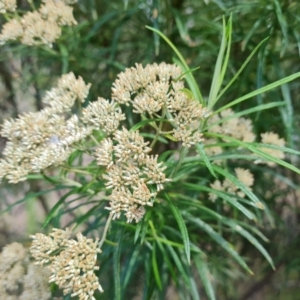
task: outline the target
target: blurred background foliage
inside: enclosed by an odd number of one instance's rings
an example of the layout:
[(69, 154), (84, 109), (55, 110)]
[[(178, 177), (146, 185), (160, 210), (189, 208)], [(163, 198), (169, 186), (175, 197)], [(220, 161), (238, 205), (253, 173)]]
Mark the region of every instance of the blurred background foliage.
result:
[[(99, 96), (110, 98), (111, 85), (120, 71), (137, 63), (172, 62), (174, 54), (168, 45), (144, 26), (149, 25), (163, 32), (178, 48), (192, 68), (201, 67), (193, 73), (204, 97), (208, 96), (215, 64), (220, 45), (222, 29), (222, 16), (233, 16), (233, 30), (229, 70), (226, 75), (225, 83), (231, 79), (258, 43), (269, 37), (238, 79), (222, 98), (218, 105), (223, 105), (242, 95), (300, 70), (300, 2), (296, 0), (223, 0), (149, 0), (145, 1), (131, 0), (79, 0), (74, 7), (74, 15), (79, 25), (64, 28), (64, 33), (52, 49), (45, 47), (27, 47), (13, 42), (0, 47), (0, 121), (9, 116), (15, 116), (22, 111), (37, 110), (42, 107), (41, 99), (46, 89), (50, 89), (62, 73), (73, 72), (92, 84), (88, 100), (94, 100)], [(203, 237), (203, 246), (210, 255), (208, 263), (217, 289), (217, 299), (271, 299), (298, 300), (300, 292), (300, 211), (299, 176), (280, 167), (270, 169), (256, 165), (251, 167), (256, 183), (254, 194), (265, 201), (269, 209), (269, 220), (262, 212), (260, 228), (270, 242), (263, 244), (275, 262), (276, 270), (272, 270), (268, 263), (249, 242), (233, 234), (227, 237), (245, 259), (255, 274), (247, 275), (219, 248)], [(235, 111), (274, 101), (284, 101), (286, 106), (263, 111), (247, 116), (253, 120), (255, 133), (274, 131), (286, 139), (288, 147), (299, 150), (300, 132), (300, 81), (296, 80), (272, 91), (241, 103)], [(1, 195), (4, 199), (8, 193), (16, 195), (16, 190), (37, 192), (41, 189), (35, 181), (23, 185), (13, 186), (1, 185)], [(106, 258), (116, 255), (109, 246), (102, 256), (103, 264), (100, 270), (108, 280), (114, 271)], [(143, 259), (151, 259), (149, 249), (140, 247), (134, 254), (138, 256), (143, 252)], [(131, 251), (132, 244), (127, 246), (123, 243), (125, 265), (131, 262), (125, 258)], [(125, 299), (137, 299), (137, 291), (129, 291)], [(169, 285), (166, 299), (177, 299)], [(116, 222), (112, 229), (112, 237), (116, 226), (116, 243), (121, 234)], [(286, 159), (299, 168), (299, 160), (292, 156)], [(122, 267), (123, 281), (130, 282), (126, 275), (126, 267)], [(142, 272), (137, 271), (135, 276), (141, 274), (141, 278), (132, 279), (134, 284), (142, 280)], [(26, 9), (29, 4), (25, 1), (19, 1), (20, 7)], [(162, 222), (164, 213), (162, 209), (156, 219)], [(156, 249), (159, 259), (164, 259), (163, 253)], [(199, 285), (201, 299), (207, 298)], [(114, 296), (107, 291), (106, 295), (110, 300)], [(0, 144), (1, 150), (5, 142), (2, 138)], [(40, 195), (41, 204), (47, 201)], [(149, 290), (154, 283), (149, 281)], [(203, 234), (194, 230), (192, 234)], [(0, 208), (5, 209), (5, 204)]]

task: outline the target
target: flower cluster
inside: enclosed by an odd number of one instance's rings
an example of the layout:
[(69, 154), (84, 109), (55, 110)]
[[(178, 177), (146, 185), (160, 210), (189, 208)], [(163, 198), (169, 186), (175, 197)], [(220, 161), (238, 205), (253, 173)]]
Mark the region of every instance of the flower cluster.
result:
[(222, 134), (232, 137), (245, 142), (251, 142), (255, 141), (255, 135), (253, 132), (253, 125), (251, 120), (247, 118), (242, 118), (244, 117), (239, 118), (234, 116), (234, 112), (230, 109), (222, 110), (219, 115), (217, 114), (212, 115), (212, 117), (208, 119), (208, 126), (210, 131), (215, 133)]
[(30, 262), (28, 252), (21, 243), (13, 243), (4, 247), (2, 252), (0, 255), (0, 298), (5, 299), (18, 300), (16, 299), (29, 300), (36, 299), (47, 300), (51, 299), (51, 295), (48, 280), (50, 273), (48, 270), (35, 265)]
[(57, 84), (57, 87), (53, 88), (49, 91), (47, 91), (42, 101), (46, 104), (50, 106), (53, 113), (59, 113), (66, 112), (70, 111), (74, 104), (76, 100), (77, 100), (83, 103), (88, 94), (91, 84), (86, 84), (80, 76), (79, 76), (77, 80), (75, 76), (72, 72), (67, 74), (62, 75)]
[[(208, 120), (207, 124), (210, 132), (221, 134), (235, 138), (244, 142), (248, 142), (250, 143), (255, 141), (256, 137), (253, 131), (253, 125), (251, 120), (243, 117), (239, 118), (234, 116), (234, 112), (230, 109), (225, 109), (227, 110), (222, 111), (219, 115), (215, 114), (211, 116)], [(262, 139), (261, 142), (267, 144), (284, 147), (285, 143), (284, 139), (280, 138), (276, 133), (270, 132), (265, 133), (261, 134)], [(217, 143), (217, 139), (208, 139), (204, 142), (206, 146), (206, 152), (210, 155), (217, 155), (222, 153), (222, 147), (212, 145)], [(263, 147), (262, 146), (261, 150), (270, 155), (276, 158), (283, 159), (284, 157), (284, 152), (280, 151), (280, 150)], [(255, 161), (255, 163), (265, 163), (270, 166), (275, 166), (275, 163), (271, 162), (266, 162), (261, 159)]]
[(201, 121), (208, 116), (207, 112), (198, 101), (191, 99), (183, 92), (184, 84), (180, 77), (182, 74), (181, 70), (178, 66), (162, 63), (150, 65), (143, 67), (139, 64), (134, 67), (130, 68), (119, 74), (117, 80), (113, 83), (112, 94), (112, 99), (121, 104), (127, 105), (131, 104), (133, 108), (133, 112), (144, 115), (148, 115), (154, 117), (168, 118), (174, 127), (172, 134), (175, 139), (182, 142), (184, 146), (190, 146), (202, 141), (202, 133), (199, 132)]
[(40, 233), (32, 236), (33, 241), (30, 250), (32, 256), (35, 260), (37, 265), (46, 265), (51, 274), (48, 282), (55, 282), (63, 291), (64, 295), (71, 294), (72, 297), (77, 296), (80, 300), (84, 300), (88, 299), (95, 300), (93, 295), (96, 290), (103, 292), (102, 288), (95, 273), (96, 270), (99, 270), (99, 266), (96, 266), (97, 260), (97, 254), (102, 252), (98, 246), (98, 238), (94, 242), (92, 239), (88, 239), (81, 234), (77, 234), (77, 240), (70, 239), (70, 231), (68, 230), (53, 229), (49, 236)]
[[(162, 164), (157, 162), (157, 156), (150, 156), (148, 153), (152, 150), (148, 146), (148, 142), (144, 142), (143, 137), (137, 132), (131, 132), (124, 128), (115, 132), (113, 138), (107, 138), (102, 141), (100, 146), (96, 151), (97, 164), (107, 167), (106, 174), (102, 175), (106, 181), (105, 186), (112, 190), (110, 197), (110, 207), (107, 207), (113, 215), (113, 219), (120, 218), (121, 211), (125, 211), (125, 215), (127, 218), (127, 222), (140, 221), (145, 212), (144, 205), (153, 206), (153, 200), (156, 195), (156, 191), (163, 190), (163, 183), (170, 181), (166, 177), (164, 173), (165, 168)], [(152, 185), (152, 191), (149, 189)]]
[(83, 109), (82, 114), (82, 121), (97, 130), (101, 130), (109, 135), (113, 134), (118, 128), (121, 120), (125, 120), (125, 116), (117, 105), (116, 103), (108, 101), (103, 98), (99, 97), (97, 101), (92, 102), (91, 101), (87, 107)]
[(35, 173), (53, 165), (60, 165), (66, 160), (73, 151), (70, 146), (91, 134), (92, 128), (81, 125), (76, 114), (67, 119), (66, 118), (65, 112), (69, 112), (74, 103), (77, 99), (82, 102), (87, 94), (89, 89), (90, 85), (85, 85), (81, 77), (76, 79), (73, 73), (62, 76), (58, 83), (58, 87), (53, 89), (46, 94), (43, 100), (49, 106), (37, 112), (26, 113), (21, 115), (16, 119), (5, 120), (0, 132), (8, 141), (3, 152), (4, 158), (0, 160), (0, 180), (5, 176), (12, 184), (26, 179), (27, 174), (33, 172)]
[[(285, 141), (283, 138), (279, 138), (278, 134), (271, 132), (268, 132), (261, 134), (261, 136), (262, 140), (260, 141), (265, 144), (276, 145), (274, 146), (284, 147), (285, 145)], [(284, 157), (284, 152), (283, 152), (280, 150), (263, 147), (264, 148), (261, 148), (264, 152), (276, 158), (283, 159)], [(268, 160), (267, 165), (272, 167), (276, 165), (274, 162), (269, 161)], [(259, 160), (255, 162), (258, 163), (264, 162), (260, 160)]]
[[(232, 194), (236, 194), (241, 198), (245, 197), (245, 196), (244, 192), (239, 189), (235, 184), (228, 179), (226, 178), (222, 184), (219, 180), (215, 180), (215, 182), (210, 185), (211, 188), (218, 191), (223, 191)], [(250, 191), (252, 186), (254, 182), (254, 178), (252, 174), (251, 174), (249, 170), (241, 168), (235, 168), (235, 172), (238, 180), (244, 184)], [(218, 197), (217, 195), (213, 193), (209, 193), (209, 196), (210, 200), (215, 201)]]
[(0, 0), (0, 13), (6, 13), (7, 11), (14, 12), (16, 9), (16, 0)]
[[(37, 11), (29, 12), (24, 15), (21, 19), (12, 19), (4, 24), (0, 37), (0, 44), (4, 44), (6, 41), (13, 40), (20, 40), (22, 44), (29, 45), (47, 44), (51, 47), (53, 42), (61, 36), (61, 26), (77, 24), (77, 23), (73, 16), (73, 8), (68, 5), (71, 1), (51, 0), (47, 0)], [(15, 1), (10, 1), (6, 0), (4, 4), (0, 4), (0, 11), (11, 10), (15, 9)]]

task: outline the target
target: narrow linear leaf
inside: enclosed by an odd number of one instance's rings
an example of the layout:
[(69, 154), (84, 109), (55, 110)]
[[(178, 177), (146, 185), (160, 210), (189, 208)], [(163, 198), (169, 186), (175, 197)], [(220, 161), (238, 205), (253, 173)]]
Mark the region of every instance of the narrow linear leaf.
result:
[(295, 150), (290, 148), (278, 146), (276, 145), (260, 143), (251, 143), (250, 145), (259, 148), (268, 148), (278, 150), (287, 153), (298, 155), (300, 155), (300, 151)]
[(216, 122), (209, 124), (210, 125), (205, 128), (210, 128), (216, 125), (221, 124), (228, 121), (229, 120), (237, 118), (245, 115), (248, 116), (249, 114), (276, 107), (284, 106), (286, 104), (282, 101), (276, 101), (278, 102), (274, 102), (265, 104), (258, 105), (254, 107), (238, 112), (226, 117), (222, 118)]
[(160, 275), (158, 268), (156, 254), (156, 243), (154, 243), (152, 251), (152, 266), (154, 274), (155, 280), (160, 291), (161, 289), (162, 291), (162, 285)]
[(271, 266), (272, 266), (273, 270), (275, 270), (275, 267), (273, 262), (272, 259), (268, 253), (258, 240), (246, 230), (239, 225), (234, 222), (235, 221), (229, 221), (229, 219), (226, 223), (236, 232), (243, 236), (251, 243), (255, 246), (260, 253), (264, 256)]
[(252, 275), (253, 275), (253, 273), (249, 268), (244, 260), (236, 251), (231, 244), (230, 244), (208, 224), (204, 222), (199, 218), (195, 218), (190, 214), (186, 212), (184, 212), (184, 214), (189, 220), (191, 222), (198, 226), (203, 230), (225, 250), (246, 270)]
[(191, 293), (192, 299), (199, 300), (200, 300), (197, 287), (193, 278), (186, 271), (182, 263), (182, 262), (173, 247), (168, 245), (165, 247), (167, 247), (175, 263), (180, 274), (183, 278), (184, 281), (186, 285), (189, 289), (188, 291)]
[(223, 28), (222, 39), (221, 43), (220, 48), (215, 66), (212, 82), (208, 100), (207, 103), (208, 109), (211, 109), (214, 105), (216, 103), (217, 97), (218, 92), (222, 82), (221, 83), (222, 77), (222, 71), (223, 65), (222, 67), (223, 62), (223, 58), (227, 47), (227, 43), (226, 26), (225, 20), (223, 17)]
[(179, 257), (176, 252), (171, 245), (166, 245), (166, 247), (171, 255), (179, 272), (183, 279), (186, 284), (189, 285), (189, 277)]
[(31, 192), (26, 195), (26, 196), (19, 200), (8, 206), (2, 211), (0, 212), (0, 216), (9, 211), (14, 207), (22, 203), (32, 199), (48, 193), (54, 191), (65, 188), (63, 187), (59, 188), (57, 188), (48, 190), (40, 191), (35, 193)]
[[(252, 220), (256, 220), (256, 219), (255, 215), (238, 201), (236, 199), (224, 192), (215, 190), (207, 187), (205, 186), (187, 183), (183, 183), (184, 186), (196, 191), (203, 191), (216, 194), (217, 196), (223, 199), (239, 210), (248, 218)], [(261, 201), (257, 202), (254, 203), (259, 203), (254, 205), (257, 209), (257, 207), (261, 208)]]
[(136, 263), (141, 250), (141, 248), (139, 245), (137, 248), (136, 246), (133, 252), (129, 262), (126, 268), (124, 280), (123, 279), (124, 285), (124, 289), (127, 286), (132, 275), (133, 275), (134, 267)]
[[(160, 31), (148, 26), (146, 26), (146, 28), (152, 31), (153, 31), (162, 37), (172, 49), (178, 57), (180, 60), (182, 65), (185, 72), (190, 70), (184, 58), (172, 42)], [(202, 104), (204, 104), (203, 98), (200, 91), (197, 83), (192, 73), (190, 72), (188, 73), (187, 74), (187, 81), (191, 90), (193, 93), (195, 99), (200, 100), (198, 101)]]
[(217, 98), (217, 101), (222, 96), (233, 83), (236, 80), (247, 65), (251, 59), (264, 42), (270, 38), (266, 38), (260, 42), (254, 49), (248, 57), (241, 67), (237, 72), (235, 75), (230, 81), (219, 94)]
[(166, 250), (163, 245), (160, 241), (161, 240), (157, 240), (157, 245), (158, 243), (159, 248), (163, 255), (164, 261), (168, 267), (173, 280), (177, 285), (178, 280), (178, 276), (175, 274), (174, 269), (174, 265), (171, 261), (170, 258), (167, 253)]
[(216, 172), (222, 175), (226, 178), (230, 180), (232, 182), (242, 191), (254, 202), (257, 203), (261, 203), (261, 202), (253, 192), (243, 183), (230, 173), (216, 165), (213, 166)]
[(101, 203), (93, 207), (88, 211), (81, 216), (76, 219), (76, 224), (74, 228), (72, 229), (74, 230), (81, 224), (87, 220), (90, 216), (94, 214), (94, 213), (99, 207), (100, 206), (103, 204)]
[(176, 206), (175, 207), (171, 200), (167, 194), (165, 194), (165, 196), (168, 201), (170, 205), (170, 207), (175, 218), (179, 227), (182, 237), (185, 249), (185, 251), (188, 263), (190, 264), (190, 242), (187, 227), (186, 229), (186, 225), (182, 217), (180, 212)]
[(216, 300), (214, 289), (211, 282), (209, 270), (207, 265), (206, 261), (199, 256), (195, 256), (194, 260), (197, 270), (199, 274), (204, 287), (207, 295), (210, 300)]
[(211, 164), (209, 159), (206, 154), (204, 147), (204, 146), (201, 142), (200, 144), (196, 144), (196, 148), (198, 152), (203, 160), (206, 166), (212, 175), (216, 178), (217, 178), (217, 177)]
[(74, 188), (74, 189), (70, 191), (61, 198), (53, 207), (48, 214), (47, 217), (42, 226), (42, 228), (45, 228), (54, 216), (57, 210), (64, 202), (70, 195), (75, 194), (79, 191), (80, 188)]
[(189, 276), (190, 286), (190, 292), (193, 300), (200, 300), (200, 296), (199, 294), (197, 285), (193, 277), (192, 276), (192, 275)]
[(124, 227), (121, 227), (119, 230), (117, 240), (117, 246), (113, 254), (113, 264), (114, 282), (115, 298), (113, 299), (120, 300), (121, 300), (121, 292), (120, 273), (121, 275), (120, 268), (120, 258), (122, 246), (123, 236), (124, 231)]
[[(196, 207), (199, 213), (203, 212), (205, 216), (209, 215), (210, 216), (214, 219), (223, 223), (226, 224), (227, 220), (232, 221), (234, 220), (225, 217), (221, 215), (215, 211), (211, 209), (210, 209), (197, 201), (196, 202), (194, 198), (184, 195), (178, 194), (171, 195), (180, 201), (184, 206), (187, 205), (191, 206)], [(251, 231), (265, 242), (269, 242), (268, 238), (264, 235), (255, 227), (251, 224), (247, 224), (247, 223), (235, 220), (236, 224), (244, 227)], [(266, 210), (267, 210), (267, 206), (265, 205), (264, 205)], [(186, 199), (184, 201), (180, 200), (182, 199)], [(203, 257), (204, 253), (202, 252), (201, 252)], [(172, 228), (174, 234), (176, 234)], [(192, 248), (191, 246), (191, 250), (193, 250)]]
[(283, 166), (299, 174), (300, 174), (300, 169), (280, 159), (274, 157), (270, 155), (259, 149), (260, 147), (264, 147), (283, 151), (284, 152), (291, 153), (299, 155), (299, 152), (289, 148), (276, 146), (274, 145), (251, 143), (244, 142), (228, 136), (226, 135), (211, 133), (207, 134), (210, 136), (219, 137), (223, 139), (226, 139), (235, 142), (237, 146), (240, 146), (246, 148), (252, 152), (255, 153), (269, 161), (271, 161)]
[(217, 113), (218, 113), (222, 111), (239, 103), (256, 96), (260, 94), (264, 93), (282, 85), (286, 83), (294, 80), (300, 77), (300, 72), (298, 72), (296, 73), (279, 80), (274, 82), (254, 91), (243, 96), (233, 101), (226, 105), (225, 105), (216, 111), (214, 112)]
[(135, 230), (134, 243), (135, 245), (140, 235), (141, 230), (144, 223), (143, 221), (144, 219), (142, 221), (137, 223)]

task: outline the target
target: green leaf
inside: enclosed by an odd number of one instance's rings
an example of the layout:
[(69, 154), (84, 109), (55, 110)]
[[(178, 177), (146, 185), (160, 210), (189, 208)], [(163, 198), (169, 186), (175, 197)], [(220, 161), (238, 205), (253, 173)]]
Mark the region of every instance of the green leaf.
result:
[(115, 298), (113, 299), (120, 300), (121, 300), (121, 293), (120, 272), (120, 260), (122, 245), (123, 239), (124, 227), (121, 227), (118, 232), (117, 241), (117, 246), (113, 254), (113, 264), (114, 282)]
[(276, 146), (277, 145), (273, 145), (258, 143), (249, 143), (238, 140), (229, 136), (220, 134), (213, 133), (209, 133), (206, 135), (210, 136), (217, 137), (234, 142), (238, 146), (240, 146), (246, 148), (252, 152), (257, 154), (261, 157), (265, 158), (268, 161), (274, 162), (287, 168), (299, 174), (300, 174), (300, 169), (288, 163), (283, 160), (276, 158), (270, 155), (259, 149), (260, 148), (269, 148), (283, 151), (284, 152), (299, 155), (299, 151), (294, 150), (289, 148)]
[(261, 202), (257, 197), (245, 184), (240, 181), (234, 176), (230, 173), (216, 165), (213, 166), (216, 172), (222, 175), (233, 183), (242, 191), (255, 203), (261, 203)]
[(29, 192), (26, 196), (10, 205), (7, 206), (4, 210), (0, 212), (0, 216), (9, 211), (14, 207), (22, 203), (45, 194), (61, 189), (65, 188), (63, 187), (61, 187), (59, 188), (47, 190), (42, 191), (34, 193), (33, 192)]
[(144, 223), (144, 218), (142, 221), (138, 222), (135, 229), (134, 243), (135, 245), (140, 235), (141, 230)]
[(66, 47), (62, 44), (58, 44), (59, 46), (60, 52), (62, 63), (62, 74), (64, 74), (68, 72), (69, 64), (69, 55), (68, 48)]
[(228, 121), (229, 120), (240, 117), (245, 115), (247, 116), (252, 113), (259, 112), (263, 110), (272, 108), (277, 107), (283, 106), (286, 104), (282, 101), (277, 101), (279, 102), (275, 102), (264, 104), (258, 105), (252, 108), (247, 109), (242, 111), (237, 112), (231, 115), (224, 118), (222, 118), (216, 122), (209, 124), (210, 125), (205, 128), (210, 128), (216, 125), (221, 124)]
[(211, 277), (210, 272), (209, 274), (209, 269), (205, 260), (200, 257), (199, 255), (194, 257), (194, 261), (199, 274), (204, 287), (207, 295), (210, 300), (216, 300), (215, 294), (214, 293), (214, 289), (212, 285), (210, 277)]
[(266, 259), (272, 267), (273, 269), (274, 271), (275, 269), (275, 267), (273, 263), (272, 259), (268, 253), (265, 249), (253, 235), (252, 235), (246, 230), (239, 225), (234, 222), (235, 221), (226, 220), (226, 223), (233, 229), (241, 235), (243, 236), (258, 249), (261, 253)]
[(158, 122), (170, 122), (166, 119), (159, 118), (155, 118), (153, 119), (147, 119), (140, 122), (131, 127), (129, 131), (131, 131), (129, 132), (135, 131), (144, 126), (148, 124), (149, 124), (153, 123), (157, 121)]
[(48, 214), (47, 217), (42, 226), (42, 228), (45, 228), (54, 216), (57, 210), (64, 202), (70, 195), (78, 193), (80, 190), (80, 188), (74, 188), (62, 197), (53, 207)]
[[(254, 214), (249, 210), (246, 208), (234, 198), (227, 193), (220, 191), (219, 191), (197, 184), (184, 183), (183, 185), (186, 187), (187, 187), (192, 190), (200, 191), (204, 191), (209, 193), (213, 193), (215, 194), (226, 201), (239, 210), (248, 218), (252, 220), (256, 220), (256, 218)], [(261, 202), (259, 201), (260, 206), (257, 204), (253, 206), (260, 208), (261, 208)]]
[(206, 166), (212, 175), (216, 178), (217, 178), (217, 177), (211, 164), (209, 159), (206, 154), (204, 147), (204, 146), (201, 142), (200, 144), (196, 144), (196, 148), (198, 152), (203, 160)]
[[(140, 132), (140, 135), (147, 138), (152, 139), (152, 140), (155, 139), (156, 135), (155, 134), (149, 133)], [(160, 136), (156, 139), (160, 142), (165, 143), (163, 144), (168, 144), (168, 140), (161, 136)]]
[(156, 282), (159, 289), (162, 290), (162, 285), (160, 276), (160, 272), (159, 272), (157, 263), (156, 254), (156, 243), (154, 243), (152, 251), (152, 266), (154, 274), (154, 277)]
[(186, 212), (182, 212), (187, 218), (188, 220), (198, 226), (203, 230), (225, 250), (246, 270), (252, 275), (253, 275), (253, 273), (249, 268), (244, 260), (236, 251), (233, 247), (234, 246), (230, 244), (208, 224), (204, 222), (199, 218), (195, 218), (190, 214)]
[(180, 230), (184, 245), (185, 249), (185, 251), (188, 263), (190, 264), (190, 242), (187, 228), (179, 210), (178, 209), (173, 203), (167, 194), (165, 194), (166, 199), (167, 199), (173, 214), (178, 224)]
[[(208, 105), (208, 109), (212, 109), (212, 107), (216, 104), (218, 99), (217, 96), (221, 87), (226, 71), (228, 63), (230, 51), (231, 42), (232, 24), (232, 18), (231, 15), (228, 21), (228, 24), (226, 25), (224, 16), (223, 18), (223, 31), (221, 44), (217, 59), (213, 76), (212, 83), (209, 95), (208, 102), (207, 107)], [(225, 54), (225, 59), (224, 57)]]
[(179, 257), (176, 252), (171, 245), (166, 245), (166, 247), (171, 255), (180, 274), (180, 275), (183, 279), (186, 284), (189, 285), (189, 276), (186, 271)]
[(179, 91), (183, 92), (189, 99), (195, 99), (192, 97), (194, 97), (192, 92), (188, 89), (186, 88), (184, 88)]
[(123, 281), (124, 283), (123, 285), (125, 289), (128, 284), (130, 279), (130, 278), (133, 274), (134, 268), (135, 265), (141, 250), (141, 248), (140, 246), (136, 246), (134, 250), (125, 271), (125, 276)]
[(189, 279), (190, 291), (192, 298), (192, 299), (196, 300), (200, 300), (200, 296), (199, 294), (197, 285), (192, 275), (190, 273)]
[(90, 216), (94, 215), (94, 213), (99, 207), (100, 206), (103, 204), (101, 203), (93, 207), (81, 216), (76, 219), (76, 224), (74, 228), (72, 229), (74, 230), (81, 224), (87, 220)]
[(223, 89), (219, 94), (216, 100), (216, 101), (220, 99), (222, 96), (233, 83), (238, 77), (247, 65), (251, 59), (264, 42), (270, 38), (266, 38), (260, 42), (254, 49), (248, 57), (241, 67), (237, 72), (235, 75), (230, 81)]
[[(172, 42), (160, 31), (154, 28), (147, 26), (146, 27), (146, 28), (156, 33), (163, 38), (172, 49), (178, 57), (181, 63), (181, 65), (185, 73), (186, 72), (190, 70), (183, 56), (182, 55)], [(197, 83), (192, 73), (193, 72), (188, 72), (186, 78), (191, 91), (193, 92), (194, 98), (198, 100), (202, 104), (204, 104), (203, 98), (200, 91)]]
[(298, 72), (279, 80), (274, 82), (254, 91), (243, 96), (233, 101), (228, 104), (223, 106), (219, 109), (214, 112), (217, 113), (218, 113), (228, 108), (233, 106), (246, 100), (254, 97), (260, 94), (264, 93), (282, 85), (286, 83), (294, 80), (300, 77), (300, 72)]
[[(185, 283), (189, 289), (188, 291), (189, 291), (192, 297), (192, 299), (199, 300), (200, 298), (199, 296), (197, 287), (193, 278), (186, 270), (184, 266), (182, 261), (175, 251), (172, 246), (166, 245), (166, 246), (170, 253), (181, 276), (182, 276)], [(190, 270), (190, 266), (188, 265), (185, 266), (188, 267)]]
[(175, 273), (174, 270), (174, 266), (169, 257), (163, 245), (160, 241), (160, 239), (156, 239), (157, 243), (163, 255), (164, 261), (168, 267), (171, 274), (172, 278), (176, 284), (178, 281), (178, 277)]

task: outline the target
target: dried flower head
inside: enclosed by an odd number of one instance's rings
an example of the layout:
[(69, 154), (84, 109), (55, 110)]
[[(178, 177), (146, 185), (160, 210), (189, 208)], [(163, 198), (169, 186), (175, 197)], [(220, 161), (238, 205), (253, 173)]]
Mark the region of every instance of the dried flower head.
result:
[(6, 13), (8, 11), (14, 12), (16, 9), (16, 0), (0, 0), (0, 13)]
[(208, 126), (210, 126), (210, 131), (215, 133), (227, 135), (246, 142), (251, 142), (255, 141), (255, 135), (252, 131), (253, 129), (252, 120), (245, 118), (240, 118), (234, 117), (234, 113), (231, 109), (227, 109), (223, 111), (218, 115), (214, 115), (208, 119)]
[(169, 81), (178, 78), (181, 74), (181, 69), (174, 65), (169, 65), (165, 63), (158, 64), (160, 65), (155, 64), (151, 65), (149, 64), (144, 68), (141, 64), (136, 64), (135, 67), (129, 68), (118, 75), (118, 79), (113, 83), (112, 92), (112, 99), (121, 104), (129, 105), (131, 101), (140, 114), (146, 112), (148, 108), (145, 105), (144, 110), (140, 106), (141, 97), (151, 97), (154, 101), (158, 102), (157, 106), (163, 105), (166, 101), (170, 84)]
[[(274, 146), (284, 147), (285, 145), (285, 141), (283, 138), (279, 138), (278, 134), (277, 134), (273, 132), (268, 132), (261, 134), (261, 136), (262, 140), (260, 141), (265, 144), (276, 145)], [(284, 159), (284, 152), (280, 150), (262, 147), (261, 150), (270, 155), (276, 158), (280, 159)], [(272, 167), (276, 165), (274, 162), (265, 162), (261, 160), (258, 160), (254, 162), (257, 163), (261, 163), (263, 162)]]
[(121, 111), (120, 107), (115, 103), (104, 99), (99, 97), (97, 101), (91, 102), (89, 104), (86, 108), (83, 109), (82, 116), (82, 121), (87, 124), (98, 130), (100, 129), (109, 135), (113, 133), (118, 129), (120, 121), (125, 119), (125, 115)]
[(49, 236), (38, 234), (31, 236), (33, 240), (30, 250), (33, 257), (38, 265), (46, 265), (51, 273), (49, 280), (49, 282), (55, 282), (63, 291), (64, 295), (71, 294), (72, 297), (77, 295), (80, 300), (90, 299), (95, 300), (93, 295), (96, 290), (103, 292), (103, 290), (94, 271), (99, 270), (99, 266), (96, 266), (97, 260), (97, 254), (102, 252), (98, 246), (98, 238), (94, 242), (92, 239), (88, 239), (81, 234), (77, 234), (77, 240), (69, 239), (70, 235), (69, 230), (53, 229)]
[(80, 77), (77, 81), (73, 73), (63, 75), (58, 86), (45, 95), (44, 101), (51, 106), (37, 112), (31, 113), (25, 113), (21, 115), (16, 119), (5, 120), (3, 124), (0, 132), (8, 141), (3, 152), (4, 158), (0, 160), (0, 180), (5, 176), (9, 182), (14, 183), (25, 180), (27, 175), (32, 172), (36, 173), (48, 167), (63, 164), (74, 150), (71, 146), (85, 138), (91, 134), (93, 128), (83, 126), (75, 114), (68, 119), (64, 112), (68, 112), (76, 99), (83, 100), (87, 93), (90, 85), (85, 85)]
[[(35, 11), (26, 13), (20, 20), (12, 19), (4, 25), (0, 37), (0, 44), (3, 44), (8, 41), (19, 40), (26, 45), (36, 45), (45, 44), (51, 47), (54, 41), (60, 37), (61, 33), (61, 26), (77, 24), (77, 23), (73, 16), (73, 7), (68, 6), (68, 2), (74, 2), (72, 1), (48, 0), (40, 7), (40, 9)], [(15, 10), (16, 6), (16, 1), (10, 0), (0, 1), (0, 12), (5, 12), (5, 10)]]
[(43, 1), (46, 3), (40, 7), (39, 12), (43, 18), (52, 23), (56, 23), (61, 26), (66, 25), (76, 25), (77, 23), (73, 16), (73, 8), (65, 4), (64, 1), (50, 0), (46, 0), (48, 1)]
[(61, 35), (61, 29), (59, 25), (55, 22), (51, 22), (43, 18), (41, 14), (37, 11), (29, 12), (22, 18), (20, 22), (23, 28), (23, 34), (21, 37), (21, 43), (29, 46), (43, 44), (49, 45), (51, 47), (53, 42)]
[[(214, 190), (226, 192), (232, 194), (236, 194), (241, 198), (245, 197), (245, 196), (244, 192), (240, 190), (240, 188), (233, 183), (233, 182), (226, 178), (222, 184), (219, 180), (215, 180), (210, 186)], [(249, 170), (241, 168), (234, 168), (238, 180), (241, 182), (251, 191), (251, 188), (254, 183), (254, 179), (253, 175)], [(213, 201), (214, 201), (219, 197), (214, 193), (209, 193), (209, 199)]]
[(95, 154), (98, 165), (107, 167), (106, 172), (103, 176), (107, 188), (113, 190), (109, 196), (110, 202), (110, 206), (106, 208), (111, 211), (114, 219), (119, 218), (123, 210), (127, 218), (127, 222), (131, 222), (134, 220), (137, 222), (141, 220), (145, 212), (144, 205), (152, 206), (156, 192), (163, 189), (163, 183), (170, 181), (166, 177), (164, 173), (165, 168), (162, 164), (157, 162), (157, 156), (148, 156), (151, 150), (148, 146), (148, 142), (144, 142), (143, 137), (137, 132), (130, 132), (124, 128), (115, 132), (113, 139), (109, 138), (103, 140), (100, 145)]
[(24, 30), (22, 25), (19, 21), (15, 19), (11, 19), (11, 20), (4, 24), (0, 35), (0, 45), (5, 43), (7, 41), (12, 40), (16, 40), (20, 38), (23, 34)]
[(26, 300), (37, 299), (46, 300), (50, 299), (51, 295), (48, 281), (50, 273), (48, 270), (32, 264), (29, 259), (28, 250), (21, 244), (15, 242), (4, 247), (2, 252), (0, 255), (0, 299), (19, 299)]
[[(205, 139), (205, 148), (206, 154), (210, 156), (214, 156), (222, 153), (223, 152), (222, 147), (221, 147), (215, 144), (217, 144), (217, 140), (212, 138), (210, 139)], [(217, 164), (218, 164), (218, 162), (214, 162)]]
[[(252, 173), (249, 170), (241, 168), (236, 168), (234, 169), (238, 179), (240, 181), (250, 190), (251, 190), (251, 186), (253, 186), (254, 182), (254, 178)], [(237, 192), (238, 196), (242, 198), (246, 196), (245, 195), (244, 192), (240, 191)]]
[(88, 94), (91, 84), (86, 84), (80, 76), (76, 79), (75, 75), (71, 72), (72, 73), (64, 74), (58, 81), (57, 87), (53, 88), (49, 91), (47, 91), (43, 99), (42, 98), (43, 103), (47, 104), (51, 107), (53, 112), (59, 113), (66, 112), (70, 111), (76, 100), (77, 100), (83, 103)]
[(146, 114), (152, 117), (167, 117), (174, 127), (173, 136), (176, 140), (181, 141), (183, 145), (189, 147), (202, 141), (202, 135), (200, 131), (200, 125), (203, 119), (207, 117), (207, 112), (198, 101), (189, 98), (183, 91), (184, 86), (183, 81), (179, 80), (182, 72), (178, 66), (163, 63), (159, 64), (147, 65), (143, 67), (139, 64), (119, 74), (117, 80), (114, 82), (112, 90), (112, 99), (121, 104), (127, 105), (131, 104), (134, 112), (142, 115)]

